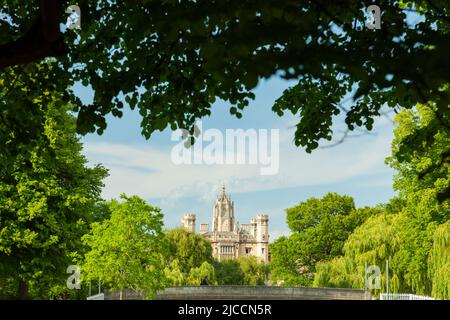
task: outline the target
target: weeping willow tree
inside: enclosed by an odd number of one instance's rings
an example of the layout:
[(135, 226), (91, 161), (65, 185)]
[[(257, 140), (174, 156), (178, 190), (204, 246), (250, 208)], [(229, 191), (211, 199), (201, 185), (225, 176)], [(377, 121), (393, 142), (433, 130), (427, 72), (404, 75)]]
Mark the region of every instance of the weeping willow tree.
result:
[[(397, 171), (394, 180), (394, 187), (402, 204), (393, 210), (386, 206), (386, 213), (372, 217), (355, 230), (349, 237), (344, 246), (344, 255), (329, 262), (318, 265), (314, 282), (315, 286), (334, 286), (356, 288), (364, 288), (364, 274), (366, 265), (376, 265), (383, 271), (387, 259), (389, 263), (389, 291), (427, 295), (439, 298), (449, 298), (450, 284), (450, 233), (449, 229), (450, 219), (450, 202), (445, 196), (450, 185), (450, 130), (443, 125), (443, 121), (436, 112), (436, 108), (429, 105), (418, 105), (414, 111), (403, 111), (397, 115), (396, 122), (398, 126), (394, 132), (394, 139), (392, 143), (392, 156), (387, 159), (387, 163)], [(385, 272), (381, 272), (380, 289), (371, 293), (377, 294), (385, 291)], [(408, 149), (409, 142), (425, 139), (428, 143), (417, 143), (416, 149)]]
[(349, 259), (344, 256), (340, 256), (329, 261), (321, 262), (316, 265), (316, 271), (313, 286), (318, 287), (352, 288), (357, 289), (364, 287), (362, 278), (364, 274), (358, 271), (354, 263)]
[[(434, 274), (437, 269), (431, 267), (429, 256), (433, 249), (433, 245), (438, 226), (450, 220), (450, 202), (445, 196), (450, 185), (450, 127), (444, 126), (444, 119), (440, 118), (434, 105), (418, 105), (415, 111), (410, 110), (399, 113), (395, 119), (398, 126), (394, 132), (394, 139), (392, 143), (392, 155), (386, 162), (397, 171), (394, 181), (394, 189), (398, 191), (399, 197), (405, 200), (405, 206), (401, 213), (406, 217), (401, 229), (402, 244), (396, 254), (396, 262), (404, 274), (404, 282), (412, 293), (428, 295), (433, 294), (435, 287), (442, 285)], [(408, 147), (410, 141), (417, 141), (415, 149)], [(427, 143), (417, 143), (422, 138), (427, 140)]]
[(429, 275), (432, 280), (432, 295), (437, 298), (444, 299), (450, 299), (450, 220), (436, 228), (434, 236), (433, 246), (429, 258)]
[(366, 267), (374, 266), (379, 268), (381, 272), (380, 276), (380, 287), (372, 290), (372, 294), (377, 295), (381, 292), (386, 292), (386, 274), (383, 268), (387, 259), (389, 262), (389, 270), (390, 278), (389, 280), (390, 292), (398, 292), (404, 290), (402, 286), (402, 281), (403, 276), (400, 270), (396, 267), (395, 254), (401, 244), (401, 227), (404, 216), (400, 214), (382, 213), (370, 218), (353, 232), (349, 237), (344, 246), (344, 255), (336, 258), (328, 262), (318, 264), (313, 286), (322, 287), (339, 287), (359, 289), (365, 288), (365, 273)]
[(187, 273), (183, 273), (180, 267), (178, 259), (174, 259), (169, 265), (165, 267), (164, 272), (170, 286), (188, 286), (186, 285), (196, 286), (200, 285), (202, 281), (206, 279), (208, 285), (217, 285), (215, 270), (213, 265), (205, 261), (198, 267), (192, 267)]
[[(375, 296), (387, 291), (386, 284), (386, 273), (384, 267), (387, 259), (389, 263), (389, 293), (413, 293), (424, 294), (441, 299), (450, 299), (450, 220), (436, 227), (432, 224), (422, 233), (427, 234), (433, 229), (432, 248), (428, 251), (426, 242), (420, 246), (420, 242), (423, 241), (424, 236), (419, 234), (417, 236), (421, 250), (428, 252), (428, 263), (424, 266), (417, 266), (414, 259), (407, 255), (410, 248), (414, 246), (405, 243), (411, 231), (407, 229), (412, 221), (404, 212), (397, 214), (381, 214), (370, 218), (349, 237), (344, 246), (344, 256), (337, 257), (330, 261), (318, 264), (313, 286), (320, 287), (333, 287), (361, 289), (365, 289), (365, 267), (376, 266), (380, 268), (380, 289), (372, 289), (371, 293)], [(414, 279), (412, 270), (419, 267), (428, 269), (428, 273)], [(429, 288), (421, 291), (420, 288)]]
[(186, 278), (180, 268), (178, 259), (174, 259), (169, 265), (164, 268), (164, 273), (168, 281), (171, 286), (181, 286), (186, 284)]
[(187, 285), (199, 285), (205, 280), (208, 285), (215, 285), (217, 284), (214, 267), (213, 265), (205, 261), (200, 266), (196, 268), (192, 268), (189, 273)]

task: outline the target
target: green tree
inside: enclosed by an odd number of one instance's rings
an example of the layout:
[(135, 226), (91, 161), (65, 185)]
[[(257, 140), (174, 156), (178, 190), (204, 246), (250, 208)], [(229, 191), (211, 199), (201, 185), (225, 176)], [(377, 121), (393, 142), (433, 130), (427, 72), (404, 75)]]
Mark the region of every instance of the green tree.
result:
[(316, 266), (316, 271), (314, 278), (313, 286), (316, 287), (341, 288), (354, 288), (361, 289), (364, 285), (364, 269), (362, 274), (357, 269), (354, 264), (343, 256), (339, 256), (327, 261), (318, 262)]
[(215, 263), (215, 272), (218, 284), (221, 285), (263, 285), (268, 278), (269, 271), (269, 267), (267, 264), (257, 261), (257, 258), (253, 256), (241, 257), (235, 260), (225, 260)]
[[(375, 117), (381, 116), (381, 107), (386, 106), (392, 110), (412, 108), (416, 103), (436, 103), (436, 126), (430, 125), (425, 136), (420, 132), (408, 144), (411, 148), (430, 143), (439, 128), (450, 128), (448, 109), (449, 101), (450, 65), (446, 63), (449, 50), (449, 2), (433, 0), (383, 0), (382, 13), (382, 30), (366, 30), (366, 1), (348, 0), (338, 2), (289, 0), (285, 1), (243, 2), (230, 5), (229, 1), (106, 1), (78, 1), (82, 14), (81, 30), (60, 32), (57, 25), (65, 20), (65, 1), (51, 0), (41, 3), (31, 2), (4, 1), (0, 6), (2, 29), (0, 36), (0, 65), (4, 87), (11, 83), (11, 71), (20, 72), (24, 64), (51, 56), (58, 61), (57, 68), (51, 75), (44, 69), (35, 69), (33, 75), (63, 89), (78, 115), (78, 132), (83, 133), (96, 131), (101, 134), (107, 126), (105, 118), (108, 114), (121, 117), (126, 103), (132, 109), (137, 108), (142, 118), (142, 134), (148, 139), (153, 132), (167, 128), (189, 128), (193, 134), (195, 120), (211, 114), (211, 105), (218, 99), (229, 102), (231, 114), (242, 118), (242, 111), (254, 97), (253, 90), (261, 79), (277, 76), (299, 82), (283, 93), (271, 109), (278, 115), (290, 112), (299, 119), (293, 141), (310, 151), (318, 147), (319, 140), (331, 140), (333, 120), (344, 119), (349, 131), (361, 126), (371, 131)], [(92, 88), (95, 94), (92, 102), (82, 102), (70, 87), (77, 81)], [(407, 15), (413, 9), (424, 19), (413, 26)], [(353, 98), (350, 107), (344, 108), (340, 103), (350, 92)], [(439, 167), (449, 163), (444, 158)], [(336, 118), (342, 111), (346, 116)]]
[(442, 299), (450, 299), (450, 220), (439, 226), (436, 230), (433, 237), (433, 245), (429, 257), (429, 273), (432, 283), (432, 295), (437, 298)]
[(169, 264), (165, 266), (164, 271), (164, 273), (167, 279), (169, 284), (172, 286), (182, 286), (187, 284), (186, 274), (183, 273), (180, 268), (179, 263), (177, 259), (173, 259)]
[[(93, 213), (100, 198), (103, 178), (107, 176), (107, 171), (101, 166), (88, 167), (86, 158), (81, 154), (82, 146), (76, 133), (74, 116), (68, 114), (69, 106), (62, 99), (62, 94), (45, 88), (37, 79), (32, 85), (38, 90), (30, 93), (31, 88), (23, 87), (18, 94), (21, 79), (28, 75), (17, 75), (17, 83), (8, 84), (12, 91), (6, 92), (4, 87), (0, 88), (0, 242), (0, 296), (19, 298), (51, 298), (65, 288), (68, 266), (73, 264), (85, 251), (80, 239), (89, 229), (89, 223), (96, 219)], [(9, 92), (8, 101), (14, 105), (14, 109), (4, 108), (5, 97)], [(28, 99), (23, 99), (23, 95), (28, 95)]]
[[(450, 184), (450, 127), (443, 127), (437, 111), (437, 107), (433, 105), (425, 105), (419, 104), (414, 111), (410, 110), (402, 112), (396, 116), (395, 122), (397, 126), (394, 133), (395, 137), (392, 143), (392, 155), (385, 160), (391, 167), (397, 171), (394, 181), (394, 187), (405, 201), (416, 192), (423, 192), (426, 190), (433, 193), (429, 195), (441, 202), (447, 198)], [(440, 220), (447, 218), (449, 217), (444, 215)], [(415, 144), (414, 148), (410, 144)]]
[[(396, 214), (384, 213), (371, 217), (350, 235), (344, 246), (344, 255), (329, 261), (318, 263), (313, 286), (322, 287), (340, 287), (365, 289), (364, 278), (366, 266), (374, 265), (381, 268), (381, 289), (372, 290), (373, 294), (378, 295), (382, 292), (386, 292), (384, 266), (387, 259), (389, 263), (389, 292), (412, 292), (447, 299), (450, 282), (449, 271), (450, 260), (449, 249), (449, 221), (436, 228), (431, 224), (424, 229), (411, 226), (414, 222), (405, 211)], [(416, 239), (417, 243), (411, 244), (405, 243), (412, 240), (411, 232), (417, 232)], [(429, 230), (435, 230), (430, 244), (428, 238)], [(427, 274), (418, 276), (415, 270), (425, 270)], [(417, 253), (417, 257), (412, 256)]]
[(201, 267), (192, 268), (189, 273), (187, 285), (200, 285), (203, 280), (206, 280), (208, 285), (216, 285), (217, 283), (215, 274), (215, 270), (213, 265), (205, 261), (199, 266)]
[(318, 263), (314, 281), (314, 286), (321, 287), (339, 287), (361, 289), (365, 289), (365, 268), (371, 266), (375, 266), (379, 267), (381, 272), (380, 285), (380, 289), (371, 290), (373, 294), (377, 295), (381, 292), (386, 292), (384, 267), (387, 259), (389, 261), (390, 287), (390, 292), (407, 292), (408, 288), (404, 283), (404, 274), (395, 258), (395, 255), (403, 244), (400, 237), (404, 220), (404, 216), (400, 214), (393, 214), (383, 212), (370, 217), (350, 235), (343, 248), (344, 255), (337, 257), (330, 261)]
[[(433, 236), (437, 227), (450, 219), (450, 202), (446, 195), (450, 184), (450, 166), (444, 163), (449, 159), (450, 130), (442, 127), (435, 106), (429, 105), (418, 105), (415, 111), (404, 111), (398, 114), (395, 120), (398, 125), (394, 132), (394, 139), (392, 143), (392, 156), (387, 159), (387, 163), (397, 171), (394, 181), (394, 187), (405, 202), (405, 206), (402, 212), (405, 218), (401, 236), (403, 244), (396, 254), (397, 261), (401, 264), (400, 268), (404, 271), (405, 282), (413, 292), (420, 294), (431, 294), (433, 285), (432, 277), (429, 277), (429, 256), (433, 243)], [(412, 138), (418, 144), (413, 150), (408, 146)], [(424, 138), (429, 143), (420, 143)], [(420, 132), (423, 138), (416, 138)]]
[(268, 273), (269, 269), (267, 264), (257, 261), (257, 258), (253, 256), (247, 257), (239, 257), (238, 262), (244, 276), (244, 285), (264, 285), (266, 280), (268, 279)]
[[(398, 125), (394, 132), (394, 139), (392, 145), (392, 156), (386, 160), (397, 172), (394, 181), (394, 188), (398, 193), (398, 197), (385, 207), (386, 214), (377, 216), (368, 220), (351, 235), (344, 246), (345, 256), (319, 266), (315, 281), (317, 286), (333, 286), (344, 283), (350, 287), (362, 287), (363, 265), (368, 262), (383, 267), (386, 258), (389, 262), (391, 276), (390, 283), (390, 290), (396, 292), (410, 292), (438, 297), (448, 297), (449, 278), (448, 273), (449, 258), (448, 251), (448, 222), (450, 218), (450, 202), (445, 195), (450, 183), (450, 166), (441, 164), (446, 161), (450, 139), (450, 131), (438, 125), (437, 114), (434, 106), (418, 105), (415, 111), (404, 111), (398, 114), (395, 120)], [(419, 145), (413, 149), (408, 149), (409, 141), (417, 136), (420, 132), (425, 136), (433, 133), (433, 138), (427, 137), (428, 142)], [(429, 131), (431, 127), (435, 127), (436, 131)], [(339, 267), (343, 262), (347, 268)], [(403, 149), (409, 151), (399, 152)]]
[(321, 199), (311, 198), (294, 207), (287, 209), (287, 223), (293, 233), (289, 238), (283, 237), (271, 244), (272, 262), (271, 266), (272, 278), (278, 280), (284, 280), (284, 284), (291, 284), (310, 285), (313, 280), (316, 264), (320, 261), (330, 260), (334, 257), (341, 255), (344, 244), (350, 234), (370, 216), (380, 211), (379, 209), (368, 208), (356, 209), (352, 198), (348, 196), (343, 196), (333, 193), (328, 193)]
[(171, 286), (184, 286), (189, 285), (198, 286), (206, 278), (208, 285), (213, 285), (217, 284), (214, 266), (211, 264), (205, 261), (199, 266), (190, 268), (189, 273), (183, 273), (181, 270), (177, 259), (174, 259), (170, 264), (165, 267), (164, 272)]
[(163, 224), (163, 215), (159, 208), (148, 205), (145, 201), (136, 196), (128, 197), (121, 195), (122, 202), (113, 199), (110, 204), (111, 215), (110, 219), (93, 223), (91, 232), (83, 237), (84, 244), (89, 247), (90, 251), (86, 253), (84, 262), (81, 269), (83, 281), (99, 280), (106, 287), (120, 290), (120, 300), (125, 289), (130, 289), (150, 299), (157, 291), (165, 286), (166, 282), (163, 267), (163, 256), (167, 254), (164, 243)]
[(243, 285), (245, 280), (244, 279), (244, 274), (242, 270), (238, 261), (234, 260), (225, 260), (220, 262), (216, 261), (215, 264), (215, 272), (217, 281), (219, 285)]
[(175, 258), (181, 272), (185, 274), (189, 274), (192, 268), (197, 268), (201, 266), (204, 261), (212, 265), (213, 263), (212, 248), (211, 243), (207, 239), (200, 235), (186, 230), (185, 228), (177, 228), (175, 229), (171, 229), (165, 232), (165, 236), (168, 248), (168, 253), (165, 259), (169, 266)]
[(307, 275), (299, 273), (296, 262), (298, 254), (297, 246), (292, 237), (281, 236), (272, 243), (270, 244), (271, 256), (270, 268), (271, 274), (271, 280), (274, 281), (282, 280), (283, 285), (307, 285), (310, 281)]

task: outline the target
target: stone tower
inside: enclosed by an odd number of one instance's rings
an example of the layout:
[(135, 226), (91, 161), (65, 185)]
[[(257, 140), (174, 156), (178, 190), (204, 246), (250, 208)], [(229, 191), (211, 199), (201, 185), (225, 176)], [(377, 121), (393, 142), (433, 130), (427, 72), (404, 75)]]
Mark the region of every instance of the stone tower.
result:
[(263, 261), (269, 261), (269, 238), (268, 223), (269, 217), (265, 214), (259, 214), (256, 218), (256, 232), (255, 236), (257, 243), (257, 256)]
[[(230, 196), (225, 193), (225, 188), (223, 185), (222, 190), (214, 204), (212, 226), (211, 231), (208, 224), (200, 224), (200, 234), (211, 242), (214, 257), (219, 261), (227, 259), (236, 259), (240, 257), (252, 256), (256, 257), (258, 261), (266, 263), (270, 262), (269, 241), (269, 232), (268, 228), (269, 218), (267, 214), (259, 214), (247, 224), (239, 225), (235, 219), (234, 204)], [(191, 232), (195, 232), (195, 226), (196, 216), (193, 214), (185, 214), (182, 220), (183, 226)]]
[(231, 201), (231, 197), (228, 197), (225, 192), (225, 186), (223, 186), (222, 191), (217, 200), (213, 209), (213, 221), (212, 232), (231, 232), (235, 231), (234, 203)]
[(195, 232), (195, 227), (196, 215), (194, 214), (185, 214), (183, 217), (182, 221), (182, 225), (189, 231), (191, 232)]

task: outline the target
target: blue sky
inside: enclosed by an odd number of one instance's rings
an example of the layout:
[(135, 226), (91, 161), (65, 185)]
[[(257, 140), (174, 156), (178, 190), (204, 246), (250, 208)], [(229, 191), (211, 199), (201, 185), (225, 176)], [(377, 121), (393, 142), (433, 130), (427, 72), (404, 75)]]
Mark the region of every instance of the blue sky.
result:
[[(103, 195), (106, 199), (117, 197), (122, 193), (129, 195), (136, 194), (162, 209), (167, 227), (179, 226), (182, 215), (189, 212), (197, 214), (197, 230), (200, 223), (211, 223), (213, 205), (223, 182), (235, 203), (235, 218), (241, 223), (246, 223), (259, 212), (269, 214), (269, 229), (272, 241), (280, 235), (290, 233), (285, 221), (285, 209), (311, 197), (320, 197), (330, 191), (353, 196), (358, 207), (385, 202), (393, 196), (392, 183), (393, 171), (384, 164), (384, 160), (390, 153), (393, 125), (387, 117), (382, 117), (377, 120), (372, 134), (349, 138), (335, 147), (317, 149), (311, 155), (293, 145), (294, 127), (298, 120), (292, 114), (279, 117), (270, 110), (274, 102), (291, 83), (275, 77), (261, 82), (254, 91), (256, 98), (244, 112), (241, 120), (229, 115), (229, 104), (220, 101), (214, 104), (212, 116), (201, 120), (203, 129), (215, 128), (223, 132), (227, 129), (280, 129), (280, 169), (277, 175), (261, 176), (256, 165), (174, 165), (169, 155), (176, 142), (170, 140), (171, 130), (154, 134), (148, 142), (140, 135), (140, 116), (136, 111), (126, 110), (122, 119), (108, 117), (108, 127), (103, 135), (90, 134), (82, 138), (84, 152), (91, 164), (101, 163), (110, 170), (110, 176), (106, 179)], [(86, 102), (91, 98), (91, 91), (78, 85), (75, 90)], [(342, 122), (334, 127), (336, 140), (340, 138), (344, 129)], [(325, 146), (331, 142), (322, 142)]]

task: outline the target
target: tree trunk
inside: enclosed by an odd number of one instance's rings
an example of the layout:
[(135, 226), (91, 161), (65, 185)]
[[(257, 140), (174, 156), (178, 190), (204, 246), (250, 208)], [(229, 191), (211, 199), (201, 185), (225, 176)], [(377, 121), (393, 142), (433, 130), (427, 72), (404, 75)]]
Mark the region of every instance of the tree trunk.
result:
[(19, 38), (11, 42), (0, 45), (0, 69), (10, 66), (15, 65), (38, 61), (50, 56), (60, 56), (66, 53), (67, 49), (62, 36), (59, 30), (59, 11), (62, 7), (63, 1), (59, 0), (41, 0), (40, 5), (40, 13), (36, 20), (26, 34)]
[(123, 300), (123, 293), (124, 289), (120, 289), (119, 296), (119, 300)]
[(19, 285), (18, 294), (20, 300), (27, 300), (28, 298), (28, 283), (24, 281), (20, 281)]

